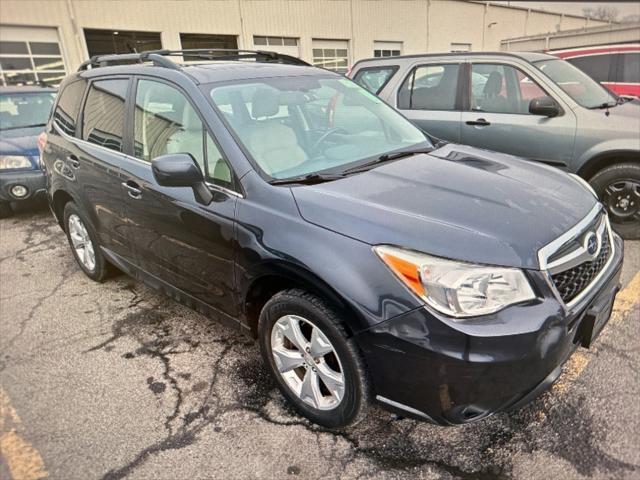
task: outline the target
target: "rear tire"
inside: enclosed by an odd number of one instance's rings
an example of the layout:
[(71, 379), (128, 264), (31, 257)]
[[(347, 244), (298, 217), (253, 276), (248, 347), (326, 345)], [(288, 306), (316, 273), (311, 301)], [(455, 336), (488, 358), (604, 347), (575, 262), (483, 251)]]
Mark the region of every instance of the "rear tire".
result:
[(635, 240), (640, 239), (640, 163), (630, 162), (612, 165), (601, 170), (588, 181), (592, 186), (607, 209), (613, 229), (626, 240)]
[[(354, 424), (364, 419), (370, 400), (370, 391), (363, 359), (353, 339), (348, 337), (341, 318), (325, 300), (297, 288), (278, 293), (267, 302), (261, 311), (258, 331), (261, 350), (263, 358), (282, 393), (299, 414), (318, 424), (328, 428), (339, 428)], [(289, 341), (293, 337), (297, 338), (295, 342)]]
[(0, 201), (0, 218), (7, 218), (12, 216), (13, 215), (13, 211), (10, 203), (2, 201), (1, 203)]
[(64, 212), (64, 221), (65, 231), (75, 260), (87, 277), (97, 282), (101, 282), (105, 280), (110, 272), (108, 264), (100, 249), (97, 235), (93, 227), (85, 215), (77, 206), (74, 202), (70, 201), (65, 205)]

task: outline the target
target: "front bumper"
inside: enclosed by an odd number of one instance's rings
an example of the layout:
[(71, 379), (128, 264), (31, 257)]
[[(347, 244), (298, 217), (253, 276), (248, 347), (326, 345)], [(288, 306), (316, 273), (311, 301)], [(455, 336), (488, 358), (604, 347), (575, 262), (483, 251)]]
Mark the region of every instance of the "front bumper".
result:
[(478, 420), (497, 412), (521, 407), (547, 389), (560, 375), (562, 365), (583, 342), (585, 317), (595, 304), (612, 303), (618, 290), (622, 258), (622, 240), (615, 235), (616, 248), (613, 259), (605, 272), (582, 302), (568, 310), (557, 301), (543, 272), (531, 272), (532, 281), (539, 294), (539, 300), (528, 304), (513, 306), (495, 314), (465, 322), (456, 322), (422, 307), (384, 322), (356, 335), (368, 365), (378, 400), (388, 408), (403, 415), (419, 418), (443, 425), (460, 424)]
[[(8, 173), (0, 173), (0, 201), (11, 202), (26, 200), (46, 193), (46, 178), (43, 170), (27, 170)], [(27, 188), (27, 194), (19, 198), (11, 194), (10, 189), (16, 185), (21, 185)]]

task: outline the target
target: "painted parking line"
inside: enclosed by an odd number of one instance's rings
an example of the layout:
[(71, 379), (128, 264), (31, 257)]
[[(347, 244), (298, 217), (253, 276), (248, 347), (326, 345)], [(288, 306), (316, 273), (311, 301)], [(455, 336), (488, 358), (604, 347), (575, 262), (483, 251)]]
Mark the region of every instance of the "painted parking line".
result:
[[(618, 293), (612, 312), (608, 327), (618, 323), (640, 305), (640, 272), (638, 272), (627, 286)], [(586, 350), (581, 349), (576, 351), (565, 365), (563, 374), (553, 386), (552, 391), (558, 394), (564, 394), (567, 390), (570, 384), (578, 378), (587, 366), (593, 355), (589, 354)], [(606, 334), (607, 325), (602, 333)]]
[(5, 391), (0, 387), (0, 459), (6, 466), (10, 475), (13, 480), (36, 480), (44, 478), (48, 476), (41, 456), (37, 450), (27, 441), (18, 434), (17, 430), (21, 424), (21, 420), (11, 403), (9, 398)]

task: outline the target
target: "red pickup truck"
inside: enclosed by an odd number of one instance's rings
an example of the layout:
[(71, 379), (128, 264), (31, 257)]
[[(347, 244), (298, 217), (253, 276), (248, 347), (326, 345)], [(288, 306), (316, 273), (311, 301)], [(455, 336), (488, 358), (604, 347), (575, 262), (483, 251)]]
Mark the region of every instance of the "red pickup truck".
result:
[(571, 63), (582, 70), (594, 79), (615, 93), (619, 95), (640, 97), (640, 43), (627, 44), (605, 45), (551, 51), (547, 52)]

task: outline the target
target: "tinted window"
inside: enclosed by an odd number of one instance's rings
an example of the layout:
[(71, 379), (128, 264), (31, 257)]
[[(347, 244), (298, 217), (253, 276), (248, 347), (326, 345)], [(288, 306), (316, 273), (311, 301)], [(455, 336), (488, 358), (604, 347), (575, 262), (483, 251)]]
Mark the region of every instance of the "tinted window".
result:
[(608, 54), (601, 55), (596, 55), (581, 57), (567, 59), (567, 61), (581, 70), (598, 82), (605, 82), (609, 81), (609, 74), (613, 56)]
[(76, 123), (85, 87), (85, 82), (81, 80), (66, 85), (60, 94), (53, 117), (56, 124), (63, 132), (74, 137), (76, 129)]
[(530, 100), (547, 95), (537, 84), (521, 71), (511, 66), (498, 64), (473, 64), (471, 78), (471, 95), (470, 104), (472, 110), (484, 112), (518, 114), (528, 114)]
[(354, 81), (373, 93), (378, 94), (397, 69), (397, 66), (384, 66), (386, 67), (364, 68), (359, 70), (354, 77)]
[(188, 153), (195, 159), (206, 176), (214, 182), (228, 187), (232, 187), (232, 177), (230, 168), (223, 158), (218, 147), (206, 130), (196, 111), (188, 100), (179, 90), (163, 83), (145, 80), (140, 80), (137, 87), (134, 132), (134, 150), (137, 157), (147, 161), (164, 154), (177, 153)]
[(625, 53), (616, 55), (619, 59), (619, 74), (615, 81), (627, 83), (640, 83), (640, 53)]
[(402, 109), (423, 110), (455, 110), (459, 65), (455, 64), (449, 65), (433, 65), (417, 67), (407, 78), (400, 89), (398, 99), (398, 107)]
[(82, 139), (95, 144), (118, 151), (122, 151), (125, 111), (125, 101), (128, 84), (128, 79), (115, 79), (92, 82), (84, 108), (83, 117)]

